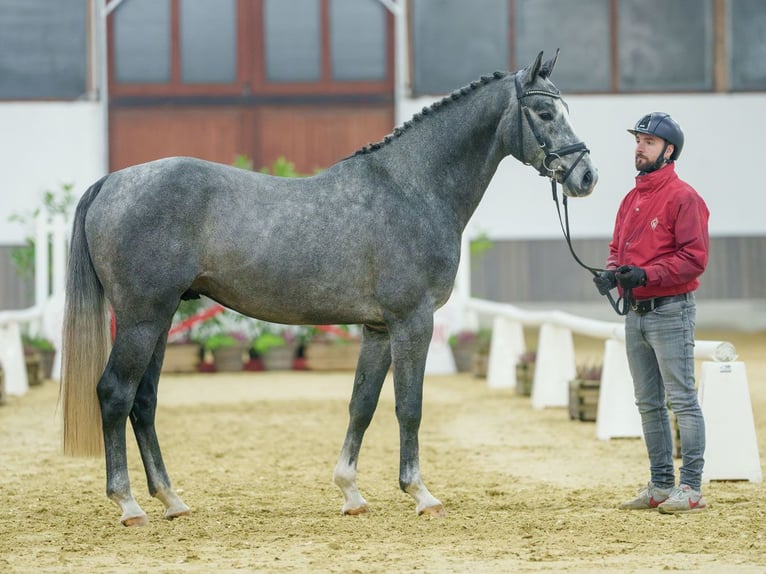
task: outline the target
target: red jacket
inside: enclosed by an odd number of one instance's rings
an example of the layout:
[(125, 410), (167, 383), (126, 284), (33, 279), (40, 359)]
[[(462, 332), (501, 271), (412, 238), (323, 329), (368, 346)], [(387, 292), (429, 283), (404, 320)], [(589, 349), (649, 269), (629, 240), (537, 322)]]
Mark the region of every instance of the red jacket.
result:
[(636, 300), (687, 293), (695, 290), (699, 285), (698, 278), (706, 268), (709, 249), (708, 225), (709, 211), (703, 200), (692, 187), (678, 177), (673, 162), (656, 171), (636, 177), (636, 186), (623, 199), (618, 211), (606, 267), (610, 269), (626, 265), (633, 265), (644, 269), (647, 277), (646, 285), (632, 290)]

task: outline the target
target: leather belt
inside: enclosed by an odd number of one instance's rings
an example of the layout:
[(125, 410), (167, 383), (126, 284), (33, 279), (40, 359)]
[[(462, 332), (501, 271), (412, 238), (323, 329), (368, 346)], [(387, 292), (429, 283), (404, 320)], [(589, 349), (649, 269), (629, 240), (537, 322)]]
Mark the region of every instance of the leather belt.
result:
[(636, 313), (642, 315), (652, 311), (657, 308), (667, 304), (680, 301), (684, 301), (688, 299), (688, 294), (679, 294), (681, 295), (666, 296), (636, 301), (632, 308)]

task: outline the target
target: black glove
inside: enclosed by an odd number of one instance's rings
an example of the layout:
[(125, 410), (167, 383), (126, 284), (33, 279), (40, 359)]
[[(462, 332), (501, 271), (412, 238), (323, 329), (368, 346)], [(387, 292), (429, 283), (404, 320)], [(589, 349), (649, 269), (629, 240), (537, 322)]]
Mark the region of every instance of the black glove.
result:
[(598, 275), (594, 276), (593, 281), (601, 295), (605, 295), (617, 285), (617, 281), (614, 270), (605, 270), (598, 273)]
[(624, 265), (617, 270), (616, 278), (620, 286), (624, 289), (631, 289), (636, 287), (646, 285), (646, 273), (642, 268), (630, 265)]

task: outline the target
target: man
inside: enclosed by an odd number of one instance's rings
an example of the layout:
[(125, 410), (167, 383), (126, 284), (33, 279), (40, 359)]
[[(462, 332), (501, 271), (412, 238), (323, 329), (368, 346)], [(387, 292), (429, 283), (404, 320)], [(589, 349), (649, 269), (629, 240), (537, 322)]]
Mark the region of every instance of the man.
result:
[[(656, 112), (643, 116), (629, 133), (635, 136), (636, 185), (623, 199), (617, 214), (606, 270), (593, 279), (601, 295), (618, 285), (629, 307), (625, 322), (626, 349), (650, 464), (650, 481), (635, 498), (622, 504), (623, 509), (657, 509), (664, 513), (696, 512), (707, 508), (701, 490), (705, 443), (705, 428), (695, 386), (693, 353), (696, 312), (694, 293), (708, 260), (708, 208), (694, 189), (677, 176), (674, 163), (680, 156), (685, 141), (681, 128), (668, 114)], [(675, 483), (671, 431), (666, 405), (668, 401), (677, 419), (680, 432), (682, 462), (679, 485)]]

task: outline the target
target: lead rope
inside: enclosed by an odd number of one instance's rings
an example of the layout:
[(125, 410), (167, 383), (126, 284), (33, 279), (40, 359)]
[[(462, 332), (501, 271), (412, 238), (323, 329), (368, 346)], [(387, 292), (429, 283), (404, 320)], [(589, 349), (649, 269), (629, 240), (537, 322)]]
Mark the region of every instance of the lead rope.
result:
[[(550, 177), (552, 196), (555, 203), (561, 229), (571, 254), (577, 263), (582, 267), (592, 273), (594, 277), (606, 270), (589, 266), (580, 259), (574, 250), (571, 242), (571, 238), (569, 222), (567, 197), (565, 194), (562, 200), (564, 207), (564, 218), (562, 218), (557, 191), (557, 183), (555, 178)], [(633, 299), (632, 289), (625, 289), (623, 295), (615, 301), (610, 292), (606, 292), (606, 296), (610, 304), (617, 314), (621, 316), (627, 315)]]

